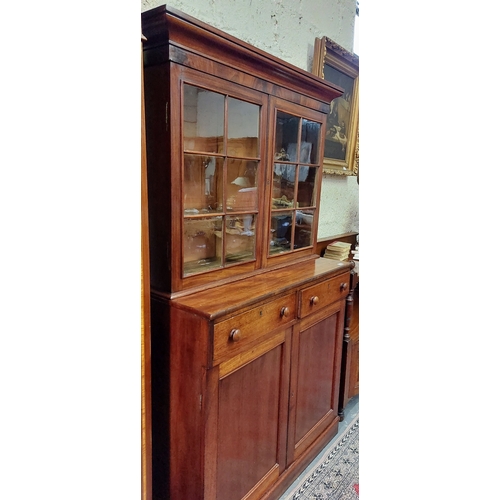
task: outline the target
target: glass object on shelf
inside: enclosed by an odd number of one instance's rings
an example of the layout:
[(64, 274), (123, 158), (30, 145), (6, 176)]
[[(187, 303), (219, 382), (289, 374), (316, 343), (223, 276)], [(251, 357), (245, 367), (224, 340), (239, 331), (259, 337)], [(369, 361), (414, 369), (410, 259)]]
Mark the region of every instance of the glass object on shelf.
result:
[(210, 91), (187, 84), (184, 84), (184, 120), (183, 124), (184, 142), (184, 150), (212, 153), (223, 153), (224, 125), (224, 106), (225, 96), (221, 94)]
[(288, 161), (293, 162), (297, 161), (297, 147), (300, 118), (280, 111), (278, 111), (276, 117), (275, 151), (274, 159), (277, 161)]
[(184, 154), (184, 215), (192, 215), (215, 212), (221, 212), (223, 209), (223, 191), (222, 187), (223, 177), (223, 159), (218, 157), (189, 154)]
[(257, 181), (259, 161), (252, 161), (233, 159), (227, 159), (227, 184), (226, 188), (227, 200), (227, 210), (232, 212), (251, 211), (256, 211), (258, 206), (258, 194)]
[(319, 164), (318, 153), (318, 148), (320, 137), (320, 123), (315, 122), (305, 119), (302, 120), (301, 135), (301, 157), (299, 161), (303, 163)]
[(295, 182), (296, 166), (277, 163), (274, 165), (273, 174), (272, 209), (290, 208), (294, 208), (295, 190)]
[(184, 219), (184, 240), (183, 244), (184, 252), (183, 262), (184, 262), (183, 272), (184, 276), (221, 267), (222, 263), (222, 259), (220, 249), (217, 243), (217, 237), (216, 233), (222, 231), (222, 215), (215, 217), (193, 218)]
[[(226, 222), (225, 245), (225, 261), (226, 265), (248, 261), (255, 259), (255, 232), (256, 214), (244, 214), (236, 216), (226, 216)], [(220, 234), (217, 244), (222, 245)]]
[(297, 210), (295, 216), (296, 216), (294, 238), (294, 249), (304, 248), (313, 245), (312, 231), (315, 211), (313, 210)]
[(227, 155), (239, 157), (254, 158), (259, 156), (259, 146), (258, 142), (259, 136), (259, 128), (260, 106), (234, 98), (228, 97), (227, 101), (228, 107), (227, 113), (228, 119), (228, 128)]
[(292, 231), (293, 211), (281, 211), (272, 213), (271, 220), (271, 229), (270, 246), (269, 250), (270, 254), (281, 253), (291, 251)]
[(318, 171), (318, 167), (310, 167), (301, 165), (299, 168), (298, 182), (297, 199), (297, 207), (310, 207), (315, 206), (316, 194), (315, 190)]

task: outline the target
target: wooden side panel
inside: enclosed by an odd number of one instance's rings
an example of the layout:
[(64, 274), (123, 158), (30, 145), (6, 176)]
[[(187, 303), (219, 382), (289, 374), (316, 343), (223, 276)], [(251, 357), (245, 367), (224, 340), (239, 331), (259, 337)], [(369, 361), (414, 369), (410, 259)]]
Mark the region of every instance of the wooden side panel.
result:
[(144, 91), (142, 59), (142, 46), (141, 49), (141, 382), (141, 427), (142, 431), (141, 438), (141, 500), (151, 500), (152, 496), (151, 416), (151, 347), (150, 334), (151, 330), (150, 321), (150, 279), (148, 214), (147, 205), (148, 201), (147, 192), (147, 170), (145, 129)]
[(285, 344), (281, 344), (221, 380), (219, 386), (219, 403), (217, 465), (217, 500), (239, 500), (243, 498), (269, 474), (273, 475), (277, 467), (280, 444), (281, 429), (286, 425), (286, 416), (280, 409), (282, 401), (282, 384), (285, 373), (286, 357), (284, 350)]
[(161, 500), (183, 498), (203, 498), (204, 469), (203, 465), (206, 376), (206, 365), (208, 338), (208, 324), (199, 317), (174, 308), (168, 301), (160, 300), (153, 296), (151, 303), (152, 335), (152, 404), (153, 500)]
[(168, 304), (152, 298), (151, 303), (151, 390), (152, 412), (152, 496), (154, 500), (169, 499), (169, 451), (170, 446), (169, 429), (169, 337), (168, 333), (169, 317)]
[(144, 96), (146, 131), (148, 199), (149, 231), (151, 288), (157, 291), (169, 292), (170, 288), (171, 215), (170, 176), (169, 170), (170, 140), (168, 126), (166, 122), (169, 97), (169, 67), (165, 64), (160, 66), (144, 66)]

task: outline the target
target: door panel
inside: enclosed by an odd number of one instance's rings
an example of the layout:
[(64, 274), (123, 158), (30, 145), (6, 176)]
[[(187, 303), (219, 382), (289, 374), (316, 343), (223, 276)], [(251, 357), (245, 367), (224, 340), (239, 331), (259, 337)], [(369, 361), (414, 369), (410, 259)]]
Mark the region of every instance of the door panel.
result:
[(310, 328), (300, 333), (300, 340), (298, 370), (297, 403), (297, 409), (295, 439), (296, 445), (332, 408), (332, 393), (334, 378), (334, 355), (336, 335), (336, 314), (324, 320)]
[(277, 470), (280, 435), (280, 406), (281, 402), (280, 395), (282, 380), (282, 366), (284, 358), (284, 344), (281, 344), (220, 380), (219, 387), (218, 443), (217, 452), (217, 500), (240, 500), (267, 475)]

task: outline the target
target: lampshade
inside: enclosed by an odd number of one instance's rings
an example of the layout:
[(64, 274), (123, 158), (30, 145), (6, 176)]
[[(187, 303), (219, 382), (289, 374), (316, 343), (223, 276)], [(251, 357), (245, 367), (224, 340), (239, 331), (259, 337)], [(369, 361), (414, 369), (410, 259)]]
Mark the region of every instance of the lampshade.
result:
[(237, 185), (241, 187), (250, 187), (251, 185), (248, 178), (246, 177), (240, 177), (242, 176), (238, 177), (230, 183)]

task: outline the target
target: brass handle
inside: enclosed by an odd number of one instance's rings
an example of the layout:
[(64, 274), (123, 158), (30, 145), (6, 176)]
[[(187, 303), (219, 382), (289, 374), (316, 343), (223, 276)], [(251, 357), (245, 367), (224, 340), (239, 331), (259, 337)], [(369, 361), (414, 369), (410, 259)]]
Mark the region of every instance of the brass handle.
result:
[(347, 287), (347, 283), (343, 282), (342, 284), (341, 282), (340, 289), (342, 291), (344, 291)]
[(319, 297), (317, 296), (313, 296), (312, 298), (311, 296), (310, 303), (312, 305), (317, 305), (319, 302)]
[(285, 318), (289, 316), (290, 314), (290, 310), (287, 306), (281, 308), (280, 315), (283, 318)]
[(241, 338), (241, 333), (240, 329), (232, 329), (229, 336), (229, 340), (236, 342), (240, 340)]

